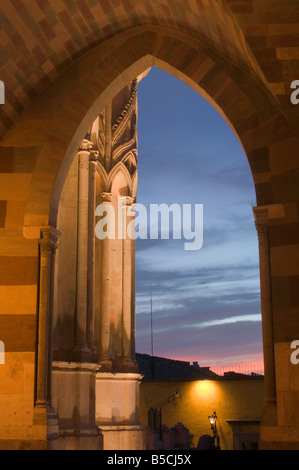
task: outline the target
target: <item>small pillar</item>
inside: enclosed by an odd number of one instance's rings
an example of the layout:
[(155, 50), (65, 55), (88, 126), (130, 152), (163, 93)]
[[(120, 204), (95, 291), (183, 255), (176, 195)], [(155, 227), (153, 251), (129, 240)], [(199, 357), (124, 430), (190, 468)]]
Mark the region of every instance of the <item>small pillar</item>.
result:
[[(102, 294), (101, 296), (102, 300), (101, 323), (101, 344), (100, 359), (103, 372), (104, 371), (111, 371), (110, 344), (110, 300), (111, 290), (110, 288), (112, 279), (111, 278), (111, 240), (107, 237), (101, 241), (102, 245), (102, 256), (101, 260), (102, 264)], [(111, 204), (111, 200), (112, 196), (111, 193), (102, 193), (102, 204)], [(107, 214), (108, 218), (111, 212), (108, 209)]]
[(56, 449), (59, 447), (58, 424), (57, 416), (52, 404), (52, 356), (53, 342), (52, 338), (53, 310), (53, 301), (54, 261), (57, 244), (60, 233), (54, 227), (49, 226), (41, 229), (41, 237), (39, 241), (39, 287), (38, 306), (36, 368), (34, 415), (33, 424), (44, 427), (49, 449)]
[(52, 308), (53, 300), (53, 272), (55, 251), (57, 247), (57, 243), (60, 233), (52, 227), (48, 226), (41, 230), (41, 237), (39, 241), (39, 258), (40, 262), (39, 273), (39, 288), (38, 319), (37, 344), (36, 390), (35, 407), (46, 407), (51, 405), (51, 373), (52, 351), (52, 318), (53, 312)]
[(123, 213), (124, 234), (123, 243), (123, 287), (122, 292), (123, 300), (123, 332), (122, 330), (123, 340), (122, 358), (124, 370), (128, 369), (131, 373), (134, 369), (137, 373), (137, 368), (135, 358), (135, 222), (135, 213), (133, 204), (135, 199), (131, 197), (123, 198), (123, 205), (122, 209)]
[(267, 425), (270, 424), (276, 424), (277, 419), (276, 414), (276, 396), (275, 373), (274, 345), (273, 330), (273, 317), (271, 293), (271, 279), (270, 256), (269, 242), (268, 211), (264, 209), (257, 207), (253, 209), (258, 237), (259, 247), (260, 279), (260, 292), (261, 304), (262, 324), (264, 363), (264, 388), (265, 392), (263, 416), (263, 423)]
[(91, 356), (90, 350), (87, 344), (87, 282), (88, 260), (88, 233), (89, 223), (88, 219), (89, 209), (88, 205), (89, 197), (89, 173), (90, 151), (93, 147), (92, 143), (85, 139), (82, 142), (78, 152), (79, 163), (78, 176), (78, 230), (77, 253), (77, 268), (76, 313), (75, 344), (73, 358), (76, 361), (89, 361)]
[(89, 163), (89, 197), (88, 210), (89, 208), (88, 217), (88, 256), (87, 289), (87, 345), (91, 352), (91, 359), (96, 360), (96, 355), (94, 343), (94, 316), (95, 294), (95, 221), (96, 199), (96, 172), (98, 152), (91, 152)]

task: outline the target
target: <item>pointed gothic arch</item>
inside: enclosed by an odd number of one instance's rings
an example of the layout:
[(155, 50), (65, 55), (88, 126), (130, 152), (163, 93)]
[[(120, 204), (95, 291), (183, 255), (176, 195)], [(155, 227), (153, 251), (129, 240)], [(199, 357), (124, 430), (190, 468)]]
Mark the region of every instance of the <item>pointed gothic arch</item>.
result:
[[(297, 331), (296, 306), (285, 304), (281, 308), (273, 294), (273, 285), (280, 287), (283, 282), (296, 282), (292, 260), (298, 258), (298, 241), (290, 236), (291, 226), (297, 223), (297, 197), (296, 174), (298, 166), (290, 162), (288, 169), (294, 171), (287, 177), (285, 167), (281, 162), (286, 154), (295, 153), (298, 145), (294, 131), (256, 62), (252, 61), (247, 49), (244, 54), (244, 62), (238, 61), (238, 55), (230, 54), (201, 37), (172, 28), (147, 24), (126, 31), (95, 47), (73, 65), (52, 84), (20, 118), (4, 137), (1, 147), (6, 150), (24, 146), (29, 135), (34, 155), (34, 167), (26, 188), (27, 193), (25, 212), (19, 217), (25, 241), (20, 249), (24, 252), (28, 245), (32, 251), (32, 272), (35, 272), (39, 245), (44, 271), (40, 273), (39, 286), (40, 318), (44, 319), (52, 301), (47, 290), (51, 273), (46, 269), (49, 258), (53, 257), (59, 235), (56, 231), (57, 213), (63, 186), (73, 158), (89, 127), (99, 113), (123, 87), (154, 64), (183, 80), (206, 97), (227, 120), (240, 140), (248, 159), (256, 189), (258, 206), (255, 210), (256, 223), (260, 234), (262, 297), (264, 304), (263, 318), (265, 322), (264, 352), (267, 363), (266, 374), (269, 395), (262, 428), (262, 441), (267, 445), (283, 445), (285, 431), (292, 425), (297, 425), (290, 416), (282, 414), (285, 404), (292, 407), (294, 392), (290, 388), (283, 396), (279, 371), (282, 363), (286, 363), (288, 342)], [(53, 99), (49, 116), (44, 114), (44, 106), (49, 96)], [(42, 382), (48, 374), (44, 366), (38, 379)], [(282, 323), (282, 311), (289, 320), (283, 324), (282, 332), (277, 331)], [(38, 358), (42, 360), (46, 350), (42, 343)], [(287, 181), (291, 182), (286, 193), (283, 189)], [(36, 273), (32, 277), (32, 285), (37, 284)], [(33, 132), (37, 120), (38, 130)], [(278, 315), (272, 316), (275, 308)], [(242, 44), (235, 44), (237, 50)], [(279, 261), (283, 258), (282, 268)], [(45, 335), (45, 329), (39, 332)], [(277, 426), (277, 415), (280, 419)]]

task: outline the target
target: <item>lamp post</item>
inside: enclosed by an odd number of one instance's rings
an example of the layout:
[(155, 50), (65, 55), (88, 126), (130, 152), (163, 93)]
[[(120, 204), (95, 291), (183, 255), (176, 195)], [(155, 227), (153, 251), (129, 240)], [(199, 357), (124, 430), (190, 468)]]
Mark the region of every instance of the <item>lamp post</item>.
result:
[(217, 433), (217, 429), (216, 425), (217, 417), (215, 410), (214, 413), (210, 416), (208, 416), (209, 421), (213, 432), (214, 445), (216, 450), (220, 450), (219, 437)]

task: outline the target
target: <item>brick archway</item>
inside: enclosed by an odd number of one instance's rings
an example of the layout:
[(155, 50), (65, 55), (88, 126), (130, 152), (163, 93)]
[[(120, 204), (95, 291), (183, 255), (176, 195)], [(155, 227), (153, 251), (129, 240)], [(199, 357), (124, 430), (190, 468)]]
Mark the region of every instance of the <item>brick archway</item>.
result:
[[(272, 315), (275, 310), (274, 329), (266, 332), (265, 354), (272, 363), (271, 382), (277, 394), (279, 410), (286, 404), (291, 407), (295, 396), (292, 390), (281, 390), (279, 369), (287, 360), (287, 346), (292, 334), (299, 333), (296, 319), (296, 301), (294, 297), (294, 286), (298, 280), (294, 260), (298, 259), (298, 240), (291, 233), (291, 227), (298, 226), (296, 176), (298, 166), (289, 156), (286, 163), (283, 159), (286, 153), (295, 155), (296, 138), (277, 100), (255, 68), (248, 68), (196, 38), (176, 30), (147, 25), (131, 29), (108, 40), (93, 49), (53, 82), (3, 138), (1, 154), (11, 155), (24, 148), (34, 149), (34, 162), (30, 164), (32, 172), (26, 186), (27, 195), (22, 220), (18, 220), (18, 230), (22, 229), (25, 239), (19, 252), (21, 261), (28, 245), (32, 253), (32, 278), (29, 285), (37, 285), (37, 248), (41, 230), (50, 225), (55, 227), (57, 210), (63, 183), (75, 152), (88, 127), (98, 113), (124, 85), (152, 65), (156, 65), (186, 82), (210, 101), (230, 124), (242, 144), (248, 159), (256, 189), (258, 206), (263, 206), (255, 212), (258, 226), (267, 227), (266, 235), (263, 239), (263, 269), (262, 278), (266, 280), (267, 321), (273, 327)], [(276, 403), (272, 402), (265, 416), (263, 441), (268, 445), (275, 441), (283, 442), (283, 426), (295, 425), (292, 416), (279, 415), (281, 428), (278, 439), (273, 437), (277, 429)], [(282, 297), (278, 299), (273, 287), (278, 291), (286, 284), (290, 288), (289, 299)], [(292, 329), (285, 325), (282, 329), (282, 312), (287, 313)], [(34, 314), (27, 325), (34, 325)], [(29, 351), (34, 352), (34, 345), (30, 344)], [(289, 260), (283, 259), (284, 253), (289, 255)], [(291, 183), (286, 190), (286, 180)], [(24, 285), (24, 279), (18, 285)]]
[[(55, 186), (59, 193), (60, 181), (64, 180), (71, 159), (89, 124), (96, 116), (98, 111), (120, 90), (121, 86), (152, 65), (156, 65), (184, 81), (210, 101), (228, 122), (237, 136), (247, 155), (256, 188), (258, 205), (272, 204), (276, 198), (269, 181), (269, 150), (271, 146), (290, 145), (293, 133), (275, 97), (255, 73), (246, 71), (226, 57), (220, 55), (198, 40), (173, 30), (167, 30), (154, 26), (136, 28), (108, 41), (94, 49), (58, 79), (53, 84), (33, 107), (34, 113), (36, 108), (46, 105), (49, 99), (57, 106), (55, 114), (45, 119), (41, 117), (38, 132), (38, 143), (43, 142), (37, 157), (27, 201), (24, 227), (47, 224), (49, 211), (50, 199), (45, 199), (43, 190), (43, 206), (37, 207), (36, 195), (41, 187), (47, 188), (48, 197)], [(22, 132), (22, 120), (27, 134), (28, 121), (26, 115), (4, 139), (5, 145), (13, 140), (13, 134)], [(54, 190), (51, 215), (51, 222), (55, 221), (55, 204), (56, 196)], [(31, 122), (29, 111), (29, 127)]]

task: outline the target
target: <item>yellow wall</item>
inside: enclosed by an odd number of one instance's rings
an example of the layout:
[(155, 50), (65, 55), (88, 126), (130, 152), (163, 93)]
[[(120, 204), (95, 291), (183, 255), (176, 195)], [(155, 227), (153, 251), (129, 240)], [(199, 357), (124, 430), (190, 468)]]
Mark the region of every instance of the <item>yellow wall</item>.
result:
[[(218, 418), (217, 425), (219, 433), (221, 450), (228, 450), (233, 449), (233, 438), (232, 425), (225, 421), (232, 419), (260, 419), (262, 410), (264, 385), (263, 378), (256, 378), (244, 379), (196, 380), (166, 381), (145, 381), (141, 383), (140, 394), (140, 416), (142, 424), (147, 425), (148, 410), (152, 407), (162, 408), (162, 424), (172, 427), (181, 421), (187, 428), (193, 436), (192, 440), (196, 447), (201, 434), (212, 434), (208, 418), (215, 410)], [(168, 398), (177, 391), (179, 392), (179, 397), (168, 403)], [(259, 432), (254, 426), (250, 428), (250, 432)]]

